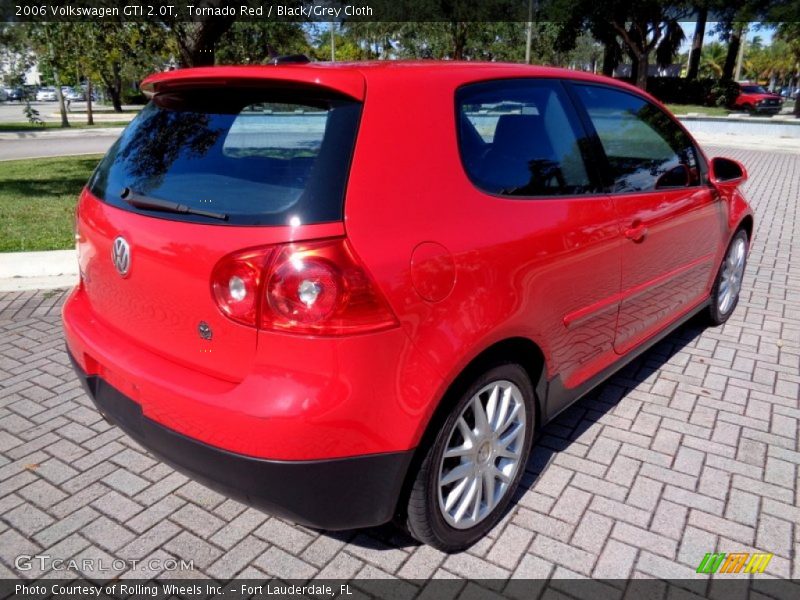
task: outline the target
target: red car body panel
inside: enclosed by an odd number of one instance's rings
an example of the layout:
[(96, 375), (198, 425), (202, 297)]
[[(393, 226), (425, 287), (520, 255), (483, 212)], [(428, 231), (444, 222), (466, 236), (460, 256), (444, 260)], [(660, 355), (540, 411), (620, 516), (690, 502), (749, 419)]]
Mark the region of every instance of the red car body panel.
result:
[[(188, 85), (287, 82), (325, 87), (364, 102), (346, 193), (343, 222), (293, 227), (230, 227), (156, 219), (109, 206), (85, 191), (79, 200), (77, 232), (82, 280), (63, 307), (68, 349), (86, 375), (100, 377), (138, 404), (147, 418), (201, 443), (245, 456), (286, 461), (322, 460), (416, 449), (447, 390), (469, 364), (494, 344), (512, 339), (536, 344), (545, 362), (541, 385), (555, 384), (561, 395), (540, 397), (541, 421), (548, 420), (631, 352), (707, 301), (720, 259), (734, 230), (752, 214), (740, 192), (717, 191), (708, 185), (676, 190), (619, 195), (599, 194), (522, 201), (483, 193), (468, 179), (459, 152), (453, 94), (460, 86), (480, 81), (515, 78), (562, 78), (610, 85), (656, 101), (629, 85), (584, 73), (518, 65), (428, 62), (252, 67), (220, 67), (173, 71), (149, 77), (141, 86), (151, 95)], [(345, 235), (399, 322), (399, 326), (369, 334), (328, 337), (260, 330), (231, 322), (216, 307), (208, 284), (213, 267), (225, 255), (244, 248)], [(108, 259), (116, 235), (130, 238), (134, 263), (129, 276), (121, 280)], [(199, 319), (227, 333), (210, 343), (196, 336)]]

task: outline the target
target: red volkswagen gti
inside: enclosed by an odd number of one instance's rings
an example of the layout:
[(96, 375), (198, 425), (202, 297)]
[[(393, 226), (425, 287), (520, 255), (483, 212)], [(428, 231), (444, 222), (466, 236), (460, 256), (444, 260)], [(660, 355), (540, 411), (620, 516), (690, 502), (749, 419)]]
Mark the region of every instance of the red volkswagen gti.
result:
[(100, 411), (155, 455), (215, 489), (298, 523), (331, 530), (374, 526), (397, 518), (415, 538), (449, 552), (473, 544), (502, 517), (522, 476), (536, 430), (588, 391), (698, 312), (715, 325), (725, 322), (737, 305), (753, 229), (753, 215), (739, 189), (747, 174), (739, 162), (707, 158), (683, 127), (656, 100), (627, 84), (573, 71), (504, 64), (386, 62), (201, 68), (157, 74), (141, 84), (151, 101), (127, 128), (97, 168), (78, 202), (76, 235), (81, 279), (63, 308), (64, 330), (75, 368)]

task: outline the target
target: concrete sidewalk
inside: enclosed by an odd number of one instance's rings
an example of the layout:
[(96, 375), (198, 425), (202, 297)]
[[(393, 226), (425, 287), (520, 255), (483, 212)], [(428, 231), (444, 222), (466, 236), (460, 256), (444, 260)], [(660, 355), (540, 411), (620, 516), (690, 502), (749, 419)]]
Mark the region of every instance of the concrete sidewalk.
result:
[(40, 289), (50, 289), (68, 287), (77, 283), (78, 275), (78, 265), (75, 249), (56, 251), (0, 253), (0, 292)]
[[(689, 128), (694, 138), (705, 151), (707, 146), (716, 146), (739, 149), (796, 154), (800, 154), (800, 138), (789, 138), (745, 135), (736, 133), (711, 133), (700, 131), (693, 131)], [(711, 152), (709, 156), (718, 155)]]

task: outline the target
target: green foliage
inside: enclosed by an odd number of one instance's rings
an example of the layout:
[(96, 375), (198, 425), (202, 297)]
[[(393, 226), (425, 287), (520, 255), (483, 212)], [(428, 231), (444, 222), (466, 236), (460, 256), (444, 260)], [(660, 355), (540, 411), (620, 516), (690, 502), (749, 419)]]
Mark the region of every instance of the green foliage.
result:
[(739, 93), (738, 85), (733, 81), (726, 79), (720, 79), (715, 82), (710, 91), (709, 101), (714, 105), (722, 107), (731, 106)]
[(216, 64), (255, 64), (264, 63), (269, 60), (271, 51), (279, 55), (298, 54), (308, 54), (312, 51), (300, 23), (289, 23), (265, 21), (247, 22), (235, 22), (222, 36), (216, 46), (215, 54)]
[(27, 23), (29, 47), (40, 58), (40, 69), (45, 75), (55, 69), (69, 77), (75, 74), (101, 82), (111, 96), (118, 99), (124, 81), (137, 81), (149, 73), (163, 69), (170, 55), (167, 33), (160, 24), (123, 22), (110, 20), (99, 22), (51, 23)]
[(747, 47), (743, 65), (743, 74), (747, 79), (762, 80), (774, 78), (782, 80), (793, 75), (796, 70), (797, 59), (792, 51), (791, 44), (777, 37), (769, 46), (758, 46), (751, 44)]
[(621, 61), (623, 51), (632, 61), (637, 76), (636, 84), (645, 88), (647, 77), (647, 65), (654, 62), (662, 65), (669, 64), (679, 49), (684, 37), (678, 20), (689, 15), (695, 10), (691, 2), (682, 0), (640, 0), (633, 2), (626, 0), (607, 0), (601, 3), (594, 0), (548, 0), (548, 10), (562, 17), (565, 35), (560, 36), (559, 43), (570, 47), (571, 38), (567, 34), (571, 31), (573, 35), (587, 28), (594, 37), (607, 47), (606, 58), (616, 64), (604, 65), (604, 72), (610, 73), (612, 68)]
[(717, 79), (685, 79), (681, 77), (650, 77), (647, 81), (647, 91), (666, 104), (671, 103), (696, 104), (709, 105), (712, 100), (710, 95), (712, 90), (717, 84)]
[(727, 46), (718, 42), (711, 42), (702, 48), (699, 72), (701, 77), (719, 78), (722, 76), (727, 52)]
[(39, 111), (30, 105), (30, 101), (26, 101), (23, 112), (29, 124), (44, 127), (45, 124), (43, 120), (41, 119)]
[(147, 98), (144, 94), (137, 90), (126, 89), (122, 92), (121, 97), (122, 103), (128, 105), (143, 105), (147, 103)]

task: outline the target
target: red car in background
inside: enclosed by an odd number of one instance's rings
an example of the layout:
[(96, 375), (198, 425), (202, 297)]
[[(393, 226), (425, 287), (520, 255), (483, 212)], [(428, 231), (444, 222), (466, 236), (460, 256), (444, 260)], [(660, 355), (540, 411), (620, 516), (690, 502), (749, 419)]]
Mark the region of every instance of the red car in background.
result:
[(77, 372), (100, 411), (153, 453), (211, 487), (299, 523), (332, 530), (371, 526), (397, 519), (418, 539), (447, 551), (461, 550), (479, 539), (501, 519), (522, 477), (535, 433), (577, 399), (699, 312), (715, 325), (727, 321), (737, 305), (753, 229), (753, 215), (739, 188), (747, 173), (737, 161), (707, 157), (679, 122), (657, 101), (633, 86), (575, 71), (506, 64), (381, 62), (197, 68), (154, 75), (141, 85), (152, 101), (123, 132), (94, 173), (78, 202), (76, 236), (81, 279), (63, 308), (64, 335)]
[(781, 111), (784, 101), (780, 95), (771, 93), (756, 83), (744, 82), (738, 82), (739, 92), (733, 103), (732, 108), (747, 111), (754, 114), (767, 114), (772, 115), (777, 114)]

